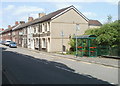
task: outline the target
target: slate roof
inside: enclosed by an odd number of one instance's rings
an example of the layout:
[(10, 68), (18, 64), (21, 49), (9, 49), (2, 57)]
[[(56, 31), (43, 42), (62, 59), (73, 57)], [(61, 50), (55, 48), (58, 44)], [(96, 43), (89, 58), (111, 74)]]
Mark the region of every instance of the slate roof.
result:
[(11, 30), (13, 30), (11, 29), (17, 26), (15, 25), (10, 28), (6, 29), (1, 33), (5, 33)]
[[(42, 22), (47, 21), (52, 19), (50, 18), (56, 17), (54, 16), (58, 15), (63, 12), (69, 8), (74, 7), (72, 8), (76, 8), (72, 5), (71, 6), (58, 10), (54, 12), (48, 14), (40, 18), (35, 19), (31, 21), (20, 25), (14, 28), (13, 30), (17, 30), (25, 27), (30, 25), (38, 23), (38, 22)], [(81, 16), (87, 20), (88, 22), (88, 19), (80, 12), (79, 12)]]
[(89, 25), (98, 26), (102, 26), (102, 24), (97, 20), (89, 20)]
[[(58, 14), (66, 10), (66, 9), (68, 9), (69, 7), (64, 8), (48, 14), (40, 18), (35, 19), (32, 21), (26, 23), (28, 23), (23, 24), (18, 27), (18, 30), (19, 28), (22, 28), (32, 24), (34, 24), (39, 22), (43, 22), (51, 19), (52, 17), (56, 16)], [(71, 6), (70, 6), (71, 7)]]

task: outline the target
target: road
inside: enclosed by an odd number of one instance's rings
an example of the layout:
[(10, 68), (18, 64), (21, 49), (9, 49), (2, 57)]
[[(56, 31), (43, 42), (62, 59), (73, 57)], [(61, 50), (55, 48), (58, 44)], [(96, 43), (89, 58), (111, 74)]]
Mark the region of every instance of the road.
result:
[[(90, 64), (88, 63), (82, 62), (78, 62), (70, 60), (59, 58), (53, 58), (50, 56), (42, 54), (37, 54), (35, 53), (31, 55), (28, 54), (31, 54), (30, 51), (27, 51), (26, 50), (21, 51), (20, 48), (14, 49), (16, 48), (9, 49), (11, 48), (5, 47), (4, 46), (2, 54), (3, 60), (3, 71), (10, 83), (15, 84), (105, 84), (116, 83), (118, 82), (113, 80), (114, 78), (116, 80), (116, 74), (112, 74), (115, 73), (117, 73), (117, 69), (115, 68), (102, 67), (101, 65)], [(97, 73), (98, 71), (100, 72), (101, 70), (101, 74), (103, 75), (100, 79), (99, 75), (100, 76), (101, 76), (100, 73)], [(105, 80), (108, 78), (105, 77), (110, 77), (113, 78), (109, 80)], [(79, 68), (75, 65), (79, 64)], [(110, 71), (108, 72), (106, 73), (106, 71)], [(102, 74), (106, 74), (108, 75), (104, 75)], [(102, 78), (103, 76), (106, 78)], [(98, 68), (96, 71), (95, 70), (97, 68)], [(25, 54), (25, 51), (27, 52)], [(50, 59), (51, 57), (52, 59), (52, 60)], [(87, 72), (84, 71), (88, 71), (89, 72)], [(40, 58), (35, 58), (38, 57)], [(94, 70), (92, 70), (93, 68)], [(113, 81), (112, 83), (112, 79)], [(46, 58), (48, 59), (45, 59)], [(78, 68), (75, 68), (76, 67)], [(103, 72), (104, 70), (104, 73)], [(113, 75), (110, 75), (111, 74)]]

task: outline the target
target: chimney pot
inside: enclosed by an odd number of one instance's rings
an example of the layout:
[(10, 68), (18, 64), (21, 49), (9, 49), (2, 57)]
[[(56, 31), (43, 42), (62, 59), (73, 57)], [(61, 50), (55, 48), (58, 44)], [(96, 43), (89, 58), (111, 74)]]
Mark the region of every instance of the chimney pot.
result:
[(20, 21), (20, 24), (24, 24), (26, 22), (24, 21)]
[(18, 25), (19, 24), (17, 20), (15, 23), (15, 25)]
[(4, 29), (4, 28), (0, 28), (0, 32), (5, 30)]
[(28, 23), (29, 22), (33, 20), (33, 17), (29, 17), (28, 19)]
[(2, 28), (2, 31), (4, 31), (4, 28)]
[(45, 13), (39, 13), (38, 16), (39, 14), (39, 18), (40, 18), (46, 15)]
[(11, 25), (8, 25), (8, 29), (12, 28), (11, 27)]

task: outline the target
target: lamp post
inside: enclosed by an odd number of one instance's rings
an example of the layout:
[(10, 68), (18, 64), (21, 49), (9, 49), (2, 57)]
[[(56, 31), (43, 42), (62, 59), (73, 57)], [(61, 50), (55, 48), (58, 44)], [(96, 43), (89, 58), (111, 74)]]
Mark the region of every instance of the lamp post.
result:
[(78, 52), (77, 45), (78, 47), (77, 40), (77, 31), (80, 29), (79, 24), (76, 24), (76, 58), (78, 54), (77, 50)]
[(63, 38), (64, 34), (62, 29), (61, 33), (62, 41), (62, 55), (63, 53)]

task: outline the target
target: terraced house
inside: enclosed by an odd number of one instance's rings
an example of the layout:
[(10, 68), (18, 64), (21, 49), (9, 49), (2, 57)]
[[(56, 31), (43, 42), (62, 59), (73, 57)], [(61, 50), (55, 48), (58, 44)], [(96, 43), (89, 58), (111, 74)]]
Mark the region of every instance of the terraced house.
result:
[(77, 31), (77, 34), (80, 35), (84, 34), (84, 33), (88, 28), (89, 30), (89, 25), (90, 23), (88, 18), (87, 18), (73, 6), (69, 6), (69, 7), (64, 8), (48, 14), (47, 15), (44, 13), (39, 13), (39, 18), (35, 19), (34, 19), (31, 17), (28, 18), (28, 22), (20, 25), (15, 29), (16, 31), (19, 30), (18, 33), (19, 33), (17, 41), (18, 40), (19, 40), (18, 44), (23, 47), (29, 48), (31, 49), (35, 49), (40, 51), (55, 52), (59, 52), (63, 50), (64, 51), (68, 50), (70, 47), (68, 43), (70, 40), (71, 36), (75, 35), (76, 33), (76, 26), (80, 28), (81, 29)]
[[(78, 32), (79, 35), (81, 35), (85, 32), (84, 31), (88, 29), (88, 22), (89, 20), (73, 6), (69, 6), (71, 7), (64, 8), (51, 13), (46, 15), (42, 13), (39, 14), (39, 18), (35, 19), (30, 19), (28, 20), (32, 20), (27, 23), (23, 24), (20, 28), (27, 28), (27, 40), (28, 48), (40, 50), (50, 52), (55, 52), (62, 51), (62, 49), (65, 51), (71, 47), (68, 44), (70, 37), (76, 33), (76, 25), (79, 25), (81, 29)], [(62, 41), (61, 36), (61, 32), (65, 33), (64, 34), (63, 41), (63, 46), (62, 47), (61, 41)], [(63, 47), (65, 48), (61, 48)]]

